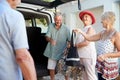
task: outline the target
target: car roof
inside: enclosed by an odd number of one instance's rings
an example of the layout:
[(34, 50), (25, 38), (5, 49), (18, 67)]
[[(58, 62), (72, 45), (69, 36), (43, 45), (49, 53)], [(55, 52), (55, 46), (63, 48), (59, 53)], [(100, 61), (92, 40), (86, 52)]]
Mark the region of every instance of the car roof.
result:
[(49, 8), (57, 7), (58, 6), (65, 3), (73, 1), (77, 1), (75, 0), (21, 0), (21, 2), (26, 3), (37, 5), (43, 6)]

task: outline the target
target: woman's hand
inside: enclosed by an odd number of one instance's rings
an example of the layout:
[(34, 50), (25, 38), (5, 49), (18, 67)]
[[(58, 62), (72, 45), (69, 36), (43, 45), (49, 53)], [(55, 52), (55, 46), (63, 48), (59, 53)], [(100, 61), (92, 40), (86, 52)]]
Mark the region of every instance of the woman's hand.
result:
[(73, 32), (80, 33), (82, 33), (82, 30), (80, 29), (73, 29)]
[(73, 29), (73, 32), (78, 33), (78, 29)]
[(105, 61), (106, 58), (108, 58), (106, 54), (102, 54), (98, 56), (97, 59), (97, 60), (102, 62)]
[(105, 59), (103, 55), (99, 55), (97, 58), (98, 61), (103, 62)]

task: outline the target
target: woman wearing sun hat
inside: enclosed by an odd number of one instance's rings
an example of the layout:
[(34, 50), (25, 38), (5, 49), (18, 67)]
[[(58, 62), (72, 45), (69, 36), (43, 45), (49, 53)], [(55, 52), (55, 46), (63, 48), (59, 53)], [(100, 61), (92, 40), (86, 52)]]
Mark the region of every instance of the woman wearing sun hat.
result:
[[(95, 72), (96, 58), (97, 54), (96, 53), (95, 44), (94, 42), (90, 42), (84, 39), (84, 38), (81, 34), (77, 33), (76, 46), (78, 50), (78, 52), (80, 59), (80, 63), (84, 65), (85, 67), (85, 72), (84, 70), (82, 77), (81, 75), (82, 79), (83, 80), (97, 80), (97, 77)], [(83, 11), (79, 13), (79, 17), (82, 21), (84, 25), (83, 29), (81, 30), (84, 31), (86, 34), (93, 35), (95, 34), (95, 31), (92, 26), (95, 22), (96, 21), (93, 13), (89, 11)]]

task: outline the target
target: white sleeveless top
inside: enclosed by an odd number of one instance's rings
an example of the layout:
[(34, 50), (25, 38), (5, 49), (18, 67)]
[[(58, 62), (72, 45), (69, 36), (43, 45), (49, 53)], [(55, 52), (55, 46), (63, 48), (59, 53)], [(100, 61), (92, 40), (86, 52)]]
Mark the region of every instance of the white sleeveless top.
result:
[[(103, 78), (106, 79), (111, 79), (109, 80), (114, 79), (119, 75), (118, 59), (119, 58), (107, 58), (107, 60), (106, 58), (104, 62), (97, 61), (97, 65), (96, 66), (98, 73), (101, 73)], [(101, 36), (101, 40), (98, 41), (98, 46), (97, 49), (98, 47), (97, 51), (98, 55), (104, 54), (111, 53), (116, 51), (116, 49), (114, 45), (111, 41), (112, 36), (114, 35), (116, 31), (114, 31), (109, 35), (108, 35), (106, 39), (103, 40)]]
[[(88, 45), (84, 47), (76, 49), (78, 50), (79, 57), (82, 58), (92, 58), (96, 59), (97, 53), (96, 54), (95, 43), (94, 42), (90, 42), (89, 45)], [(80, 34), (77, 34), (76, 44), (84, 41), (84, 37)], [(90, 27), (92, 28), (92, 26), (91, 26), (87, 26), (83, 28), (82, 31), (86, 33)]]
[[(98, 41), (97, 51), (97, 55), (99, 55), (107, 53), (115, 52), (116, 50), (115, 46), (114, 45), (111, 41), (112, 36), (117, 32), (115, 31), (113, 31), (108, 37), (108, 38), (104, 40), (101, 38), (102, 39)], [(118, 58), (113, 58), (110, 60), (117, 61)]]

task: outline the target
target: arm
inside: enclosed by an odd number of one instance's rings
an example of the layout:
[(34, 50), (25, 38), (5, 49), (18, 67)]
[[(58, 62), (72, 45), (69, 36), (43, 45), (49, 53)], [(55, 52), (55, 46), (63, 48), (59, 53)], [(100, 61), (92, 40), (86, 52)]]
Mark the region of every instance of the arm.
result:
[(36, 73), (34, 63), (32, 58), (30, 54), (27, 50), (29, 48), (28, 45), (28, 41), (26, 32), (25, 21), (23, 15), (21, 13), (15, 14), (14, 13), (14, 17), (11, 18), (15, 19), (15, 22), (11, 21), (14, 23), (9, 26), (12, 26), (8, 28), (10, 28), (10, 33), (11, 31), (10, 35), (11, 43), (15, 52), (16, 61), (21, 69), (22, 72), (25, 80), (37, 80), (36, 75)]
[(80, 48), (88, 45), (89, 43), (89, 41), (84, 40), (84, 41), (75, 45), (77, 48)]
[(47, 36), (46, 35), (46, 40), (52, 44), (53, 46), (56, 45), (56, 41), (51, 38)]
[(56, 41), (52, 39), (53, 28), (51, 27), (55, 26), (53, 24), (49, 24), (47, 32), (45, 36), (47, 41), (50, 42), (51, 45), (56, 45)]
[[(89, 41), (85, 39), (83, 42), (81, 42), (76, 45), (78, 48), (86, 46), (91, 42), (89, 42), (90, 40)], [(83, 34), (88, 35), (90, 37), (94, 35), (95, 34), (95, 30), (93, 28), (89, 28), (87, 32), (85, 34), (83, 31)]]
[(109, 56), (106, 57), (115, 58), (120, 57), (120, 33), (118, 32), (116, 33), (114, 38), (115, 38), (114, 42), (114, 46), (117, 48), (117, 52), (114, 53), (116, 54), (111, 53), (107, 55)]
[(45, 36), (47, 41), (50, 42), (51, 42), (52, 39), (50, 37), (46, 36)]
[(96, 41), (100, 39), (101, 37), (101, 32), (97, 34), (92, 35), (84, 33), (81, 29), (76, 29), (73, 31), (80, 33), (84, 36), (86, 40), (91, 41)]
[(15, 51), (16, 55), (16, 60), (22, 71), (24, 79), (27, 80), (37, 80), (35, 68), (33, 60), (30, 54), (27, 50), (28, 49), (18, 49)]
[[(88, 45), (89, 43), (89, 41), (88, 40), (84, 40), (84, 41), (77, 44), (75, 45), (79, 48), (80, 48)], [(94, 28), (89, 28), (87, 32), (84, 34), (90, 35), (92, 35), (96, 32), (92, 29)]]
[(120, 57), (120, 33), (118, 31), (113, 38), (112, 41), (114, 45), (117, 49), (117, 52), (112, 53), (108, 53), (98, 56), (98, 60), (104, 61), (106, 58), (116, 58)]

